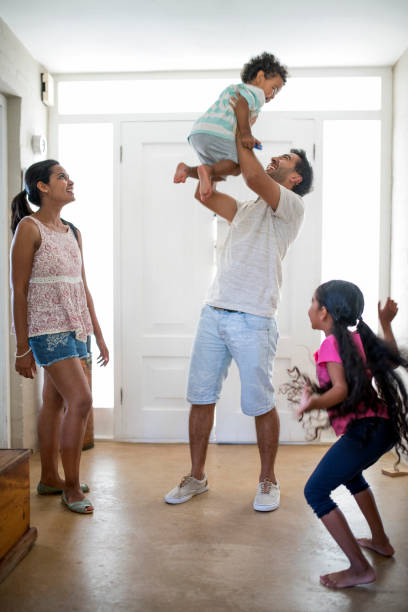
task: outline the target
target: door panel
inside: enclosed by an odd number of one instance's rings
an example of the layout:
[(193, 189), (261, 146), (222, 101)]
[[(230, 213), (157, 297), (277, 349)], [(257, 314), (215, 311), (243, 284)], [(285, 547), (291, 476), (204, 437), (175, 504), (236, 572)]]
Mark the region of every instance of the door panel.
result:
[(203, 300), (214, 271), (214, 217), (194, 199), (194, 182), (190, 181), (183, 185), (174, 185), (172, 181), (177, 162), (181, 160), (194, 163), (194, 155), (186, 140), (192, 121), (123, 123), (121, 131), (123, 158), (121, 169), (121, 211), (120, 215), (121, 253), (121, 274), (122, 416), (121, 430), (117, 435), (122, 439), (146, 441), (184, 441), (188, 439), (187, 424), (189, 408), (185, 400), (185, 391), (192, 340)]

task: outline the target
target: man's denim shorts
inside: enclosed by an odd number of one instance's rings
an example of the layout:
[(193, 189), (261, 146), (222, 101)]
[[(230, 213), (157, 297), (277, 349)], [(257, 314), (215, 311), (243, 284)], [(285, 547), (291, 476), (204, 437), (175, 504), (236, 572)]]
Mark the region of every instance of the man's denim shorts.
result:
[(273, 363), (276, 352), (278, 337), (279, 336), (275, 319), (246, 313), (219, 309), (206, 305), (202, 310), (194, 343), (191, 359), (187, 393), (187, 401), (192, 404), (213, 404), (219, 399), (223, 382), (226, 377), (232, 358), (236, 361), (239, 369), (241, 384), (241, 408), (243, 413), (249, 416), (257, 416), (269, 412), (275, 405), (274, 388), (272, 384)]
[(47, 334), (31, 337), (29, 339), (29, 344), (34, 356), (36, 362), (41, 366), (48, 366), (58, 361), (76, 357), (81, 359), (87, 357), (87, 347), (86, 343), (76, 339), (75, 332), (68, 331), (51, 334)]

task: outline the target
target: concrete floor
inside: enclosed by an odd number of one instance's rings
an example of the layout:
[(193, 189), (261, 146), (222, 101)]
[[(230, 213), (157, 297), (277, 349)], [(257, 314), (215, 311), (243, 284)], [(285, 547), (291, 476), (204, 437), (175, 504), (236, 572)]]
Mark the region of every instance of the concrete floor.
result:
[[(303, 485), (326, 448), (321, 446), (281, 446), (278, 457), (278, 472), (281, 488), (281, 507), (273, 513), (257, 513), (251, 508), (257, 482), (258, 459), (256, 446), (210, 445), (207, 467), (210, 491), (182, 505), (172, 507), (164, 503), (163, 496), (188, 470), (188, 447), (184, 445), (142, 445), (102, 442), (83, 454), (82, 476), (91, 486), (90, 497), (96, 508), (93, 516), (75, 515), (62, 506), (59, 497), (39, 497), (34, 493), (39, 474), (39, 455), (34, 455), (31, 462), (31, 524), (38, 528), (39, 536), (34, 548), (0, 587), (0, 608), (2, 612), (82, 611), (205, 612), (243, 611), (276, 612), (359, 611), (403, 612), (408, 610), (408, 476), (394, 479), (381, 475), (381, 467), (392, 465), (392, 454), (388, 455), (367, 472), (396, 552), (395, 559), (386, 559), (367, 551), (367, 556), (376, 568), (377, 580), (374, 584), (341, 591), (330, 591), (319, 585), (319, 573), (345, 568), (345, 558), (306, 504), (303, 495)], [(368, 535), (368, 530), (353, 500), (344, 489), (335, 494), (356, 535)]]

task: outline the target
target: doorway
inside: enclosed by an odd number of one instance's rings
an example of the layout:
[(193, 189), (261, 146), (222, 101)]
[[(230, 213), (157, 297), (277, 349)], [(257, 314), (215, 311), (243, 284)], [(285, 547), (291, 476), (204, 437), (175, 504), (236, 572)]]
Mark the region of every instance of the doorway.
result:
[[(184, 185), (173, 185), (172, 178), (178, 160), (196, 164), (195, 155), (185, 140), (193, 121), (181, 120), (121, 122), (122, 160), (120, 182), (120, 267), (121, 271), (120, 320), (120, 394), (121, 402), (116, 434), (120, 440), (154, 442), (188, 441), (188, 407), (185, 397), (190, 352), (202, 304), (215, 271), (216, 254), (221, 249), (227, 226), (223, 220), (215, 220), (214, 215), (194, 199), (195, 181), (189, 181)], [(283, 289), (278, 320), (280, 339), (275, 364), (274, 381), (276, 389), (287, 379), (287, 369), (295, 364), (308, 372), (311, 368), (312, 351), (318, 346), (319, 336), (310, 329), (307, 320), (307, 308), (311, 293), (320, 281), (321, 263), (321, 215), (319, 198), (311, 194), (304, 199), (307, 209), (306, 219), (301, 235), (285, 259)], [(257, 122), (256, 133), (262, 136), (263, 148), (261, 161), (294, 148), (303, 148), (312, 160), (316, 123), (312, 120), (279, 119), (274, 115), (264, 113)], [(232, 366), (217, 407), (213, 440), (220, 442), (254, 442), (255, 436), (253, 420), (243, 415), (240, 410), (240, 386), (236, 367)], [(281, 441), (304, 441), (304, 433), (283, 396), (278, 395), (277, 401), (281, 417)], [(227, 192), (239, 199), (253, 199), (253, 195), (239, 179), (228, 179)]]
[(0, 94), (0, 209), (1, 213), (0, 224), (1, 231), (0, 278), (0, 344), (2, 348), (0, 355), (0, 448), (9, 448), (10, 444), (10, 381), (9, 348), (9, 290), (8, 257), (9, 233), (9, 220), (7, 200), (7, 105), (5, 97)]

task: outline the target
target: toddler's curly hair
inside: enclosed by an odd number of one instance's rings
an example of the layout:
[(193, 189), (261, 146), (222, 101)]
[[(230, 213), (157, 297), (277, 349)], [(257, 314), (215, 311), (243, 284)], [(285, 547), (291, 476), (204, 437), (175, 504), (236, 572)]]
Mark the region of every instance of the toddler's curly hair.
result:
[(260, 70), (263, 70), (266, 78), (270, 78), (278, 74), (282, 79), (285, 85), (288, 75), (287, 68), (281, 64), (277, 58), (272, 53), (263, 52), (263, 53), (250, 59), (243, 67), (241, 73), (241, 78), (243, 83), (250, 83), (256, 76)]

